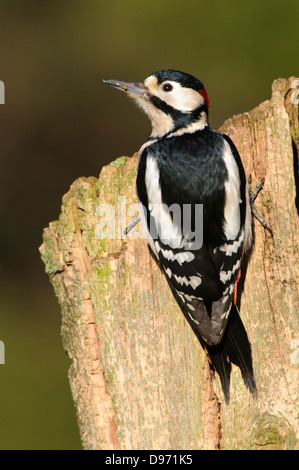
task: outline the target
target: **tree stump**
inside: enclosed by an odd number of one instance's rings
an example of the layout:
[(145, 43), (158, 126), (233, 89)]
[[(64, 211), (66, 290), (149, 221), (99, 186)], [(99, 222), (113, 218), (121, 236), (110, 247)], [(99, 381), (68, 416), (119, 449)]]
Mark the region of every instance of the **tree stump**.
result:
[(63, 345), (72, 361), (69, 371), (69, 380), (77, 413), (83, 449), (148, 449), (152, 450), (191, 449), (294, 449), (298, 444), (298, 366), (299, 362), (298, 293), (299, 268), (298, 257), (299, 234), (298, 211), (298, 155), (299, 142), (298, 103), (294, 86), (295, 78), (275, 80), (272, 87), (272, 98), (251, 111), (231, 118), (219, 129), (231, 137), (239, 151), (247, 173), (252, 175), (253, 184), (264, 176), (265, 186), (256, 203), (257, 209), (270, 225), (274, 234), (273, 239), (259, 223), (255, 223), (255, 245), (248, 269), (241, 306), (241, 315), (251, 343), (258, 396), (256, 401), (247, 391), (237, 368), (232, 369), (230, 405), (225, 405), (218, 377), (213, 378), (204, 352), (175, 302), (164, 278), (149, 253), (145, 239), (133, 231), (124, 238), (123, 229), (137, 213), (135, 187), (137, 156), (120, 158), (102, 169), (99, 179), (93, 177), (77, 179), (63, 198), (60, 218), (44, 230), (40, 252), (61, 308)]

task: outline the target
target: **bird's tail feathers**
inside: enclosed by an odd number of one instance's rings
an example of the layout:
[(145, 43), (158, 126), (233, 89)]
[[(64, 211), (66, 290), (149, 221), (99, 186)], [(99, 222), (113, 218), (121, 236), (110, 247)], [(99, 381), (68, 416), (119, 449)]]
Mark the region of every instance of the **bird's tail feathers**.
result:
[(247, 334), (239, 314), (235, 305), (232, 305), (229, 321), (227, 325), (226, 331), (219, 345), (215, 346), (210, 346), (206, 345), (206, 348), (212, 367), (219, 375), (226, 403), (229, 403), (230, 397), (230, 385), (231, 363), (235, 364), (240, 368), (243, 380), (246, 386), (255, 398), (257, 397), (257, 391), (254, 377), (252, 364), (251, 349)]

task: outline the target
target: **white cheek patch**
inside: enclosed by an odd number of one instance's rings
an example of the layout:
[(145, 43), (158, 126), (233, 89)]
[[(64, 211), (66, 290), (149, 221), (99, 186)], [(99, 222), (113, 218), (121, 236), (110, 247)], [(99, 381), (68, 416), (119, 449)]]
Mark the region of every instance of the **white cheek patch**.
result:
[[(144, 83), (150, 95), (155, 96), (160, 99), (168, 105), (177, 110), (185, 113), (189, 113), (206, 103), (205, 98), (206, 95), (201, 93), (201, 90), (197, 91), (190, 88), (183, 87), (178, 83), (170, 80), (161, 84), (158, 84), (158, 80), (156, 76), (152, 75), (147, 78)], [(143, 95), (132, 95), (132, 97), (143, 111), (148, 115), (152, 125), (152, 137), (160, 137), (172, 131), (174, 127), (174, 122), (171, 116), (159, 109), (150, 101), (149, 96)], [(194, 132), (205, 127), (207, 123), (206, 113), (198, 122), (192, 124), (188, 132)], [(163, 84), (168, 83), (172, 85), (172, 90), (167, 92), (163, 90)]]
[(178, 110), (184, 112), (190, 112), (204, 104), (204, 98), (198, 91), (188, 88), (182, 87), (179, 83), (168, 81), (173, 87), (173, 90), (168, 92), (165, 91), (161, 88), (158, 89), (155, 94), (169, 105)]
[(156, 76), (150, 76), (143, 82), (151, 94), (153, 94), (172, 107), (180, 111), (185, 112), (190, 112), (197, 108), (205, 103), (204, 95), (203, 97), (199, 91), (194, 90), (190, 88), (183, 87), (178, 83), (170, 80), (166, 82), (171, 84), (173, 88), (172, 90), (167, 92), (163, 90), (163, 84), (159, 86), (158, 81)]

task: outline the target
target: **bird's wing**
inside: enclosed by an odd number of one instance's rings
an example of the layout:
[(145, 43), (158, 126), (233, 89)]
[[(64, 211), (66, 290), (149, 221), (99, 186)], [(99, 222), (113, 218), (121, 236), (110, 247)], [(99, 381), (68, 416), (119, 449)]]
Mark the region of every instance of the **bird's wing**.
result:
[[(225, 204), (229, 187), (220, 184), (220, 180), (229, 180), (225, 163), (218, 157), (218, 170), (203, 155), (173, 154), (166, 152), (171, 158), (171, 165), (166, 159), (158, 161), (150, 146), (140, 161), (139, 170), (140, 177), (137, 181), (138, 194), (143, 206), (144, 216), (150, 239), (150, 243), (175, 297), (183, 312), (194, 328), (205, 340), (208, 344), (218, 344), (223, 335), (233, 300), (235, 283), (240, 268), (244, 235), (241, 225), (240, 208), (236, 207), (226, 212), (232, 217), (238, 216), (239, 228), (233, 240), (227, 240), (224, 231), (225, 222), (230, 225), (230, 220), (225, 220)], [(184, 231), (183, 217), (184, 209), (189, 204), (191, 229), (197, 227), (195, 218), (201, 219), (202, 243), (199, 248), (194, 237), (190, 238)], [(174, 217), (173, 212), (169, 211), (169, 207), (181, 209), (180, 217)], [(233, 197), (230, 202), (239, 205), (239, 200)], [(175, 151), (180, 151), (176, 144)], [(162, 211), (160, 205), (164, 204)], [(233, 221), (235, 228), (237, 222)], [(202, 207), (203, 213), (199, 214)]]

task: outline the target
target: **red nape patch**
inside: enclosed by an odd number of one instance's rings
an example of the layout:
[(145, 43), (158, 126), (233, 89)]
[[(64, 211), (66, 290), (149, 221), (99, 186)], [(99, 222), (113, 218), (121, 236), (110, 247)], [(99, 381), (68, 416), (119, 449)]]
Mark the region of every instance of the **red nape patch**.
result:
[(203, 88), (198, 90), (199, 94), (203, 97), (206, 105), (208, 107), (210, 106), (210, 102), (207, 92), (205, 88)]

